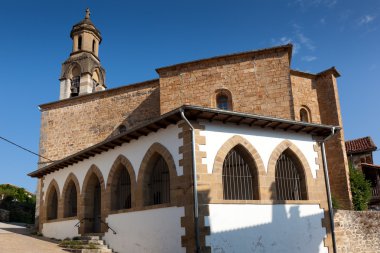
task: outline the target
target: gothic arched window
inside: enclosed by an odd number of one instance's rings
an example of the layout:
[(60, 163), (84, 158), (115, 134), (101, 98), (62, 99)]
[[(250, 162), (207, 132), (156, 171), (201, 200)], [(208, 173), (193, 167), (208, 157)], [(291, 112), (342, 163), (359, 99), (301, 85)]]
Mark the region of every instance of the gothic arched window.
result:
[(64, 194), (65, 198), (64, 199), (64, 217), (72, 217), (77, 216), (77, 191), (75, 183), (72, 180), (68, 185), (68, 186), (65, 193)]
[(131, 200), (131, 183), (130, 176), (125, 166), (121, 165), (120, 165), (118, 169), (116, 171), (114, 175), (112, 185), (111, 204), (112, 210), (128, 209), (132, 207)]
[(304, 171), (302, 167), (299, 162), (294, 159), (293, 155), (289, 154), (285, 151), (286, 152), (282, 153), (276, 163), (275, 172), (275, 180), (277, 196), (277, 200), (306, 200), (307, 198), (305, 176)]
[(47, 220), (50, 220), (57, 219), (58, 215), (58, 196), (57, 191), (55, 187), (53, 187), (50, 192), (47, 201)]
[(146, 203), (149, 205), (153, 205), (166, 203), (170, 203), (170, 178), (168, 166), (164, 159), (161, 155), (157, 155), (151, 164), (151, 168), (148, 170), (149, 176), (147, 188)]
[(225, 159), (223, 165), (223, 170), (222, 174), (223, 182), (223, 198), (229, 200), (243, 200), (258, 199), (257, 193), (258, 189), (257, 181), (255, 178), (256, 167), (251, 163), (249, 163), (247, 158), (248, 154), (244, 154), (247, 152), (237, 146), (230, 150)]

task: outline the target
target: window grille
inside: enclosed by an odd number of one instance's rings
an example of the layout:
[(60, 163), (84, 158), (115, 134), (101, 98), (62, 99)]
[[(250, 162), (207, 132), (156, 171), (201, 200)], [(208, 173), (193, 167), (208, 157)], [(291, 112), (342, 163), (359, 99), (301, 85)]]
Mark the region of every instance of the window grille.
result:
[(130, 176), (126, 168), (124, 166), (120, 168), (118, 172), (115, 176), (115, 180), (117, 180), (115, 187), (113, 208), (114, 210), (127, 209), (131, 208), (131, 185)]
[(304, 196), (304, 190), (300, 187), (304, 187), (301, 181), (301, 177), (297, 168), (295, 164), (290, 157), (283, 153), (277, 161), (275, 171), (275, 178), (277, 194), (277, 200), (299, 200), (306, 199)]
[(69, 194), (67, 204), (68, 206), (66, 210), (67, 210), (65, 217), (72, 217), (77, 215), (77, 192), (75, 184), (72, 182), (71, 182), (67, 192)]
[(234, 147), (227, 155), (224, 161), (223, 166), (222, 179), (223, 177), (223, 198), (230, 200), (245, 200), (254, 199), (254, 187), (253, 189), (254, 180), (252, 170), (248, 164), (237, 150)]
[(168, 166), (162, 156), (159, 156), (156, 160), (153, 166), (154, 166), (151, 172), (150, 178), (148, 186), (149, 192), (149, 205), (153, 205), (165, 203), (170, 203), (170, 177), (169, 173)]
[(78, 96), (80, 87), (80, 76), (76, 76), (72, 78), (71, 83), (71, 97)]
[(57, 219), (58, 204), (58, 200), (57, 193), (55, 189), (54, 188), (52, 194), (51, 192), (50, 201), (46, 204), (48, 204), (47, 209), (48, 207), (48, 211), (47, 218), (48, 220)]
[(229, 110), (228, 96), (222, 94), (217, 96), (217, 108), (220, 109), (225, 110)]

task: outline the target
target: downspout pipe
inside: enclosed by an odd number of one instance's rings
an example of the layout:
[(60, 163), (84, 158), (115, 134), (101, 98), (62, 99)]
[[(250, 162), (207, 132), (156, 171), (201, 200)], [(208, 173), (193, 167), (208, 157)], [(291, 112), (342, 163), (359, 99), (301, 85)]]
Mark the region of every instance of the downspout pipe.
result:
[(196, 166), (195, 145), (195, 137), (194, 128), (185, 115), (184, 112), (183, 108), (181, 108), (180, 111), (182, 119), (186, 122), (189, 127), (191, 131), (192, 145), (192, 163), (193, 185), (193, 202), (194, 226), (195, 238), (196, 248), (196, 253), (200, 252), (199, 220), (199, 206), (197, 188), (197, 173)]
[(327, 192), (329, 210), (330, 222), (332, 238), (333, 248), (333, 253), (337, 253), (336, 245), (335, 232), (334, 218), (332, 202), (330, 186), (330, 182), (329, 178), (327, 161), (326, 156), (325, 146), (325, 142), (335, 135), (336, 131), (336, 127), (332, 127), (331, 130), (331, 134), (325, 138), (320, 141), (322, 153), (323, 166), (325, 177), (326, 192)]

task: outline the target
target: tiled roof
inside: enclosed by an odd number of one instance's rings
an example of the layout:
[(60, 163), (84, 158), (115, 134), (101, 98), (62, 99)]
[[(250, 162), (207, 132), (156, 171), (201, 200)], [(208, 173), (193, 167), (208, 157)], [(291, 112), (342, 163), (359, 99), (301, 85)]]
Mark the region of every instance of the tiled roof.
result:
[(217, 109), (189, 105), (185, 105), (176, 109), (148, 122), (130, 129), (126, 132), (122, 133), (88, 148), (69, 156), (28, 174), (29, 176), (40, 178), (45, 175), (64, 168), (70, 165), (74, 164), (121, 145), (137, 139), (142, 136), (145, 136), (152, 132), (155, 132), (172, 124), (176, 124), (182, 119), (181, 115), (183, 112), (188, 120), (201, 120), (216, 121), (252, 127), (268, 128), (274, 130), (279, 130), (307, 134), (317, 137), (321, 137), (325, 138), (331, 134), (333, 129), (337, 131), (341, 130), (340, 126), (335, 126), (310, 123), (259, 115), (242, 113)]
[(362, 168), (378, 169), (380, 169), (380, 165), (371, 164), (365, 163), (361, 163)]
[(370, 139), (372, 138), (368, 136), (362, 138), (351, 140), (346, 141), (345, 144), (347, 154), (360, 153), (370, 151), (375, 151), (377, 148), (372, 139)]

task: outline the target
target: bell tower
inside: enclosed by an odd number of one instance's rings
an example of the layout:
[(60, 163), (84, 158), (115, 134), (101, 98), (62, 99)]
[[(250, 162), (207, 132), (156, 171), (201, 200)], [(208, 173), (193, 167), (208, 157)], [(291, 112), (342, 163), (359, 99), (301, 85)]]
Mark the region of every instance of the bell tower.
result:
[(72, 51), (69, 57), (62, 65), (62, 69), (60, 79), (60, 100), (99, 91), (106, 89), (105, 80), (105, 71), (100, 64), (99, 53), (99, 45), (101, 44), (102, 38), (99, 30), (94, 25), (90, 19), (90, 11), (87, 7), (85, 17), (81, 22), (74, 25), (71, 31), (70, 36), (73, 41)]

